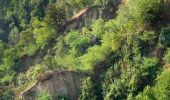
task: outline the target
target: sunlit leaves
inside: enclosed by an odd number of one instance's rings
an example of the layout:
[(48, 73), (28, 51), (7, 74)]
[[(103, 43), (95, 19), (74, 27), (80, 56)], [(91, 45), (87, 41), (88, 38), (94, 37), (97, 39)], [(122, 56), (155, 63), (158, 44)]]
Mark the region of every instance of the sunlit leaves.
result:
[(170, 84), (169, 86), (170, 82), (170, 69), (167, 69), (167, 70), (163, 72), (159, 77), (158, 75), (156, 86), (155, 84), (155, 89), (154, 93), (155, 91), (155, 96), (157, 100), (164, 100), (169, 98), (170, 96), (170, 90), (169, 92), (170, 88)]

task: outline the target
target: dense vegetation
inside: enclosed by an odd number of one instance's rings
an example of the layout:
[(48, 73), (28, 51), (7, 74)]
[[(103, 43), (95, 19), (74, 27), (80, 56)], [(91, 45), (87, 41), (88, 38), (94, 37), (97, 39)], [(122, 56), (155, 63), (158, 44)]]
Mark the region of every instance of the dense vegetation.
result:
[[(62, 33), (59, 31), (73, 15), (83, 8), (86, 7), (102, 6), (110, 4), (114, 4), (115, 0), (0, 0), (0, 77), (0, 100), (10, 100), (17, 99), (20, 92), (26, 89), (30, 85), (43, 73), (48, 70), (53, 70), (57, 69), (64, 70), (71, 70), (83, 73), (88, 73), (88, 77), (83, 80), (80, 93), (78, 99), (81, 100), (122, 100), (126, 99), (131, 100), (169, 100), (170, 94), (170, 71), (169, 67), (170, 61), (170, 25), (167, 23), (161, 23), (163, 14), (165, 10), (164, 4), (166, 0), (126, 0), (126, 3), (120, 5), (118, 9), (116, 18), (108, 20), (100, 18), (94, 21), (91, 26), (82, 28), (77, 30), (72, 30)], [(51, 100), (52, 98), (48, 92), (44, 91), (37, 96), (37, 100)], [(25, 60), (33, 59), (35, 63), (26, 64)], [(69, 97), (62, 97), (58, 99), (69, 99)], [(29, 66), (29, 68), (25, 68), (25, 66)]]

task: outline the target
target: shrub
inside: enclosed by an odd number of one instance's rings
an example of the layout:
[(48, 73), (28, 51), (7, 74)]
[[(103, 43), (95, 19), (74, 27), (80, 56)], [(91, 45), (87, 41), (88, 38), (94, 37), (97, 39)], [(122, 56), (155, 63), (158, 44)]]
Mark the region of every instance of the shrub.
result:
[(57, 35), (55, 30), (51, 28), (47, 27), (43, 27), (39, 28), (36, 28), (33, 32), (35, 40), (36, 38), (36, 43), (38, 47), (41, 47), (48, 42), (51, 38), (55, 38), (55, 35)]
[(37, 49), (36, 41), (33, 34), (31, 29), (27, 29), (27, 30), (21, 32), (20, 35), (20, 39), (17, 45), (15, 46), (20, 50), (18, 51), (22, 51), (23, 52), (19, 55), (29, 54), (27, 55), (33, 55)]
[(38, 95), (36, 99), (37, 100), (52, 100), (52, 96), (47, 92), (45, 91), (41, 91)]
[(79, 100), (97, 100), (95, 99), (96, 97), (94, 94), (94, 86), (92, 82), (90, 77), (88, 77), (84, 79), (81, 87), (81, 93), (78, 99)]
[(169, 92), (170, 88), (170, 84), (169, 86), (170, 82), (170, 69), (166, 69), (165, 72), (164, 70), (160, 76), (158, 76), (156, 84), (154, 90), (155, 96), (157, 100), (167, 100), (170, 96), (170, 90)]
[(91, 69), (97, 64), (101, 61), (104, 61), (106, 58), (110, 53), (110, 51), (107, 45), (101, 45), (103, 46), (97, 45), (94, 46), (88, 49), (88, 53), (87, 53), (80, 57), (82, 66), (83, 66), (82, 69), (83, 70), (87, 70)]
[(163, 36), (160, 36), (161, 40), (163, 43), (164, 44), (168, 46), (170, 46), (170, 25), (166, 25), (168, 26), (162, 28), (161, 31), (161, 35)]
[(153, 89), (149, 86), (148, 86), (146, 87), (145, 87), (144, 91), (140, 93), (135, 97), (136, 99), (134, 100), (155, 100), (154, 93)]
[(164, 58), (163, 58), (166, 64), (170, 64), (170, 49), (168, 49), (164, 56)]
[(55, 27), (59, 28), (63, 25), (65, 24), (66, 19), (66, 15), (65, 8), (62, 4), (58, 3), (56, 4), (49, 4), (46, 9), (46, 15), (44, 21), (48, 23), (48, 25), (53, 26), (51, 27), (57, 28)]
[(91, 35), (92, 33), (95, 37), (99, 38), (103, 37), (102, 36), (105, 32), (104, 27), (105, 29), (105, 23), (103, 19), (99, 19), (95, 21), (94, 21), (92, 25), (91, 24), (92, 30)]

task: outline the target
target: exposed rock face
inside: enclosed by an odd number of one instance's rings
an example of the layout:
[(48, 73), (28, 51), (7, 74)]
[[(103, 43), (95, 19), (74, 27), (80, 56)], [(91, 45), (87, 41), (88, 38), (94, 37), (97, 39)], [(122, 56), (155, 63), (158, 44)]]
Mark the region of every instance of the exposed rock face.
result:
[[(36, 96), (42, 91), (46, 91), (49, 92), (50, 95), (52, 95), (53, 100), (57, 100), (57, 97), (60, 96), (67, 96), (72, 100), (77, 100), (77, 95), (79, 91), (81, 83), (81, 78), (82, 80), (83, 75), (74, 72), (66, 71), (49, 71), (37, 80), (37, 82), (30, 88), (22, 92), (20, 96), (20, 100), (36, 100)], [(87, 26), (87, 27), (91, 25), (93, 20), (95, 20), (99, 18), (102, 18), (106, 20), (114, 18), (116, 16), (116, 12), (118, 7), (122, 0), (115, 0), (114, 3), (115, 4), (110, 4), (106, 6), (100, 7), (98, 6), (89, 8), (85, 8), (78, 13), (78, 14), (74, 16), (62, 27), (58, 31), (62, 33), (66, 31), (74, 30), (75, 29), (79, 29), (85, 26)], [(24, 60), (21, 61), (25, 63), (25, 67), (27, 65), (27, 61), (34, 63), (32, 64), (33, 66), (35, 61), (34, 61), (37, 57), (30, 58), (28, 57), (24, 57)], [(41, 58), (43, 58), (43, 57), (46, 53), (40, 53), (37, 55), (41, 54)], [(21, 69), (21, 71), (26, 71), (29, 67), (29, 66), (25, 68), (27, 69)], [(44, 52), (48, 52), (47, 51), (47, 50), (51, 48), (45, 49)]]
[(20, 100), (36, 100), (36, 96), (42, 91), (46, 91), (52, 96), (53, 100), (57, 100), (57, 97), (62, 96), (66, 96), (70, 98), (68, 99), (75, 100), (77, 99), (77, 95), (79, 91), (80, 87), (81, 80), (80, 79), (84, 76), (81, 74), (69, 71), (49, 71), (45, 74), (41, 76), (43, 77), (38, 78), (38, 81), (30, 88), (21, 93), (21, 95)]
[[(99, 18), (103, 18), (105, 20), (112, 19), (116, 16), (116, 12), (118, 8), (118, 7), (121, 3), (122, 0), (115, 0), (114, 3), (111, 3), (107, 5), (103, 6), (98, 6), (90, 7), (92, 8), (87, 7), (83, 9), (78, 13), (71, 18), (71, 19), (67, 21), (65, 25), (58, 29), (60, 30), (57, 30), (61, 33), (63, 33), (72, 30), (79, 29), (85, 26), (90, 26), (92, 24), (93, 20), (97, 20)], [(43, 59), (42, 59), (47, 53), (55, 44), (56, 43), (55, 39), (53, 39), (49, 41), (46, 42), (50, 45), (48, 45), (39, 51), (34, 55), (32, 56), (25, 55), (19, 59), (21, 60), (19, 61), (23, 62), (21, 69), (18, 69), (15, 71), (20, 72), (26, 71), (30, 68), (29, 67), (34, 65), (43, 61)]]
[(107, 5), (103, 6), (96, 6), (89, 8), (87, 7), (82, 10), (71, 18), (71, 19), (67, 21), (65, 25), (59, 29), (60, 32), (71, 31), (69, 30), (79, 29), (85, 26), (90, 26), (92, 24), (93, 20), (95, 20), (99, 18), (106, 19), (104, 20), (112, 19), (116, 16), (116, 12), (118, 8), (119, 5), (121, 4), (122, 0), (115, 0), (115, 1)]

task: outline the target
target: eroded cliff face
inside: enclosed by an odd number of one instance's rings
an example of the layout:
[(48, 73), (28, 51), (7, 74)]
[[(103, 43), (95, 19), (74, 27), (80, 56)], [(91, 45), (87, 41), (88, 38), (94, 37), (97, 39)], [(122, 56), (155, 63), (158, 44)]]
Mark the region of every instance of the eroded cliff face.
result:
[[(79, 73), (68, 71), (49, 71), (43, 75), (41, 76), (43, 77), (38, 78), (36, 83), (32, 86), (26, 90), (22, 92), (20, 96), (20, 100), (36, 100), (37, 95), (42, 91), (47, 91), (53, 98), (53, 100), (56, 100), (57, 97), (62, 96), (66, 96), (70, 98), (72, 100), (77, 100), (77, 96), (80, 88), (81, 83), (81, 79), (85, 76)], [(116, 12), (117, 8), (121, 2), (121, 0), (116, 0), (118, 1), (117, 4), (113, 5), (107, 5), (104, 9), (100, 7), (85, 8), (81, 11), (77, 15), (73, 16), (73, 18), (68, 21), (64, 27), (62, 27), (60, 31), (63, 32), (81, 28), (85, 26), (89, 26), (92, 22), (92, 21), (97, 19), (101, 17), (102, 18), (106, 20), (109, 19), (113, 18), (116, 16)], [(163, 12), (162, 20), (163, 19), (170, 19), (170, 10), (164, 10), (167, 12)], [(165, 0), (165, 4), (164, 9), (170, 9), (170, 0)], [(160, 50), (155, 50), (155, 52), (152, 51), (154, 50), (149, 50), (153, 52), (148, 56), (152, 56), (159, 55)], [(25, 64), (26, 62), (26, 61), (30, 61), (34, 62), (32, 60), (28, 60), (26, 59)], [(41, 56), (42, 59), (46, 53)], [(127, 0), (123, 0), (123, 3), (127, 2), (125, 1)], [(45, 52), (48, 51), (47, 49)]]
[(38, 78), (37, 82), (30, 88), (29, 88), (21, 93), (20, 98), (20, 100), (36, 100), (37, 95), (42, 91), (46, 91), (52, 96), (53, 100), (58, 100), (56, 99), (60, 96), (65, 96), (72, 100), (76, 100), (77, 98), (78, 93), (80, 88), (81, 80), (82, 79), (84, 75), (75, 72), (67, 71), (49, 71), (45, 73), (45, 74)]
[(118, 7), (122, 2), (122, 0), (115, 0), (114, 2), (107, 5), (99, 6), (90, 7), (90, 8), (87, 7), (83, 9), (78, 13), (71, 18), (71, 19), (67, 21), (65, 25), (62, 27), (61, 28), (59, 31), (63, 32), (72, 30), (79, 29), (85, 26), (87, 27), (91, 25), (93, 21), (98, 19), (101, 18), (105, 20), (111, 19), (115, 18), (117, 9), (118, 9)]
[[(71, 18), (71, 19), (67, 21), (65, 25), (60, 27), (57, 31), (61, 33), (61, 34), (66, 33), (69, 31), (73, 30), (80, 29), (83, 27), (89, 27), (92, 23), (93, 21), (98, 19), (101, 18), (105, 20), (107, 20), (115, 18), (118, 7), (121, 3), (122, 0), (115, 0), (115, 2), (107, 5), (101, 6), (87, 7), (83, 9)], [(56, 42), (56, 41), (57, 40), (53, 39), (48, 41), (47, 42), (48, 45), (42, 49), (37, 51), (34, 56), (25, 55), (21, 57), (20, 57), (19, 61), (23, 62), (20, 68), (21, 69), (17, 69), (16, 72), (23, 72), (27, 71), (30, 67), (35, 65), (36, 64), (43, 62), (43, 60), (42, 58), (49, 52), (47, 51), (51, 52), (49, 53), (54, 52), (50, 50), (52, 49)]]
[[(46, 91), (52, 96), (53, 100), (57, 100), (57, 97), (61, 96), (65, 96), (69, 97), (69, 99), (73, 100), (77, 100), (77, 96), (79, 92), (81, 84), (81, 78), (82, 80), (84, 75), (83, 75), (79, 73), (68, 71), (49, 71), (43, 75), (41, 76), (43, 77), (38, 78), (36, 83), (32, 86), (20, 94), (20, 100), (36, 100), (37, 95), (42, 91)], [(60, 30), (57, 30), (61, 33), (76, 29), (79, 29), (85, 26), (87, 27), (91, 25), (93, 21), (99, 18), (103, 18), (105, 20), (112, 19), (116, 16), (116, 12), (118, 8), (118, 7), (121, 3), (121, 0), (115, 0), (115, 3), (113, 4), (106, 5), (102, 7), (97, 6), (89, 8), (85, 8), (78, 13), (78, 14), (74, 16), (69, 21), (68, 20), (64, 26), (62, 26)], [(27, 61), (32, 63), (31, 67), (32, 66), (36, 63), (35, 59), (38, 58), (43, 58), (44, 55), (50, 50), (52, 46), (48, 48), (44, 49), (46, 50), (41, 50), (45, 53), (38, 53), (38, 55), (40, 54), (41, 56), (39, 57), (35, 55), (35, 57), (25, 57), (23, 62), (24, 62), (23, 66), (28, 66), (23, 68), (25, 68), (26, 69), (21, 69), (21, 73), (23, 71), (27, 71), (29, 68), (29, 64), (27, 64)], [(40, 60), (38, 62), (42, 61), (42, 62), (44, 61)], [(55, 42), (52, 43), (55, 44)]]

